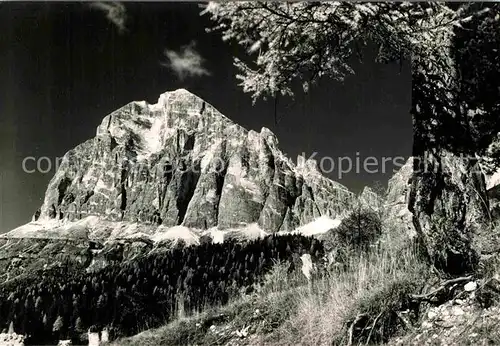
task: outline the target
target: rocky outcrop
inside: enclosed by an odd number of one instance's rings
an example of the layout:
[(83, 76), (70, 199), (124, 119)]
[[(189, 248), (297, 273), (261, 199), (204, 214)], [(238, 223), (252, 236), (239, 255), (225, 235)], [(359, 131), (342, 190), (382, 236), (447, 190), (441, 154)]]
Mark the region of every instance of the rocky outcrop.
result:
[(372, 211), (380, 212), (383, 210), (384, 202), (384, 196), (382, 196), (375, 192), (372, 188), (368, 187), (365, 187), (359, 197), (359, 201), (364, 207), (374, 210)]
[(420, 159), (409, 158), (405, 165), (389, 180), (384, 211), (384, 220), (388, 220), (405, 228), (411, 237), (418, 236), (428, 256), (439, 268), (452, 273), (470, 270), (477, 261), (480, 255), (500, 247), (498, 237), (489, 226), (491, 218), (488, 208), (492, 201), (491, 196), (493, 190), (488, 190), (488, 198), (483, 173), (478, 160), (454, 155), (443, 150), (439, 156), (429, 154)]
[(449, 60), (436, 69), (436, 65), (426, 62), (415, 63), (412, 73), (412, 107), (411, 112), (413, 119), (413, 172), (409, 208), (413, 215), (413, 222), (422, 246), (430, 260), (438, 269), (452, 275), (473, 271), (477, 267), (480, 251), (477, 245), (478, 235), (486, 229), (485, 224), (488, 217), (488, 204), (484, 179), (476, 156), (476, 144), (471, 131), (471, 120), (467, 115), (467, 95), (460, 91), (463, 82), (460, 78), (461, 68), (468, 68), (455, 61), (456, 65)]
[(470, 270), (474, 266), (482, 252), (486, 252), (495, 243), (484, 240), (490, 237), (488, 224), (488, 200), (486, 196), (485, 184), (481, 169), (477, 160), (455, 155), (444, 150), (438, 155), (427, 154), (419, 159), (411, 157), (401, 169), (389, 180), (384, 211), (384, 219), (405, 228), (410, 237), (418, 236), (424, 251), (431, 261), (439, 268), (451, 273), (458, 273)]
[(169, 227), (180, 225), (198, 229), (226, 229), (256, 223), (267, 232), (289, 231), (323, 216), (335, 218), (354, 202), (355, 196), (343, 186), (322, 176), (314, 162), (301, 160), (296, 165), (278, 149), (278, 141), (270, 130), (263, 128), (260, 132), (248, 131), (231, 121), (206, 102), (184, 89), (162, 94), (156, 104), (133, 102), (106, 116), (98, 127), (96, 136), (66, 153), (58, 170), (49, 184), (43, 204), (35, 218), (40, 221), (55, 219), (72, 221), (95, 215), (105, 220), (158, 225)]
[(411, 188), (411, 184), (413, 173), (413, 159), (411, 156), (406, 162), (393, 176), (389, 181), (385, 198), (383, 219), (386, 223), (388, 222), (395, 227), (402, 229), (411, 239), (417, 235), (413, 224), (413, 216), (408, 207)]
[(486, 195), (484, 178), (479, 167), (478, 160), (460, 157), (449, 152), (442, 150), (437, 155), (428, 150), (425, 156), (413, 162), (412, 188), (409, 204), (409, 208), (413, 215), (413, 223), (431, 261), (439, 268), (450, 273), (462, 273), (473, 269), (477, 262), (481, 250), (477, 245), (482, 233), (487, 230), (486, 225), (488, 214), (488, 202)]
[(485, 152), (483, 156), (480, 157), (481, 168), (485, 175), (486, 188), (489, 200), (490, 214), (491, 219), (496, 221), (500, 219), (500, 147), (500, 132), (492, 140)]

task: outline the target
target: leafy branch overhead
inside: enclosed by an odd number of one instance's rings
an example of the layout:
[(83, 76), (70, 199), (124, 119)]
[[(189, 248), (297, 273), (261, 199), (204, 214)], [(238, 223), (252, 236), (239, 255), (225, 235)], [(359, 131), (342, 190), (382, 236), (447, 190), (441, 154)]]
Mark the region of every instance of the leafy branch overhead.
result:
[(348, 75), (354, 73), (349, 61), (359, 46), (374, 41), (379, 47), (378, 60), (385, 62), (411, 58), (416, 68), (424, 59), (430, 68), (448, 72), (452, 64), (449, 52), (454, 25), (459, 25), (461, 12), (454, 11), (443, 4), (411, 3), (288, 2), (226, 2), (224, 3), (210, 3), (201, 14), (208, 14), (216, 24), (209, 30), (221, 32), (224, 40), (236, 42), (245, 48), (255, 59), (249, 64), (238, 58), (233, 61), (240, 71), (238, 77), (244, 90), (251, 93), (254, 99), (280, 93), (292, 95), (290, 84), (295, 79), (302, 79), (305, 92), (309, 89), (310, 84), (325, 76), (341, 81)]
[[(245, 49), (247, 57), (234, 57), (234, 64), (239, 72), (237, 77), (243, 90), (252, 95), (253, 100), (281, 95), (294, 96), (294, 82), (300, 81), (305, 92), (323, 76), (340, 82), (347, 76), (355, 72), (350, 64), (366, 44), (375, 44), (378, 48), (377, 60), (381, 62), (399, 62), (410, 59), (413, 76), (413, 113), (425, 114), (419, 123), (421, 130), (429, 132), (434, 127), (434, 137), (439, 137), (446, 126), (436, 127), (436, 122), (444, 123), (450, 119), (458, 118), (463, 128), (465, 122), (475, 121), (472, 131), (479, 132), (484, 128), (495, 130), (488, 117), (499, 104), (500, 90), (489, 88), (486, 84), (495, 78), (482, 78), (489, 75), (497, 76), (500, 65), (496, 53), (490, 47), (500, 44), (497, 25), (500, 17), (500, 6), (496, 4), (465, 4), (390, 2), (360, 3), (342, 2), (247, 2), (210, 2), (200, 14), (209, 16), (214, 25), (207, 31), (220, 33), (225, 41), (237, 44)], [(480, 134), (473, 133), (477, 142), (485, 142)], [(487, 60), (488, 64), (474, 64), (475, 59)], [(487, 95), (488, 100), (494, 100), (495, 106), (479, 95)], [(472, 39), (461, 39), (472, 34)], [(479, 114), (473, 120), (470, 114)]]

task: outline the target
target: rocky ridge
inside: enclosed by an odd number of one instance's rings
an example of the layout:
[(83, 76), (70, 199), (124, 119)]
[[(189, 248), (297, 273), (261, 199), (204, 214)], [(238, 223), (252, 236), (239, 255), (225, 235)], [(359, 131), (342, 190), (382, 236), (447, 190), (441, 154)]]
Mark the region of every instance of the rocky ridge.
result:
[(358, 198), (346, 188), (324, 177), (318, 170), (315, 162), (299, 157), (296, 165), (278, 149), (278, 140), (269, 129), (264, 128), (259, 132), (249, 131), (234, 123), (200, 98), (184, 89), (163, 93), (155, 105), (143, 101), (130, 103), (106, 116), (97, 128), (96, 136), (66, 153), (58, 170), (48, 186), (43, 204), (30, 223), (8, 233), (9, 237), (27, 237), (66, 234), (70, 237), (76, 234), (100, 238), (115, 237), (152, 236), (175, 228), (184, 235), (191, 230), (210, 231), (211, 236), (215, 232), (249, 227), (257, 233), (261, 231), (268, 233), (292, 231), (319, 218), (339, 219)]

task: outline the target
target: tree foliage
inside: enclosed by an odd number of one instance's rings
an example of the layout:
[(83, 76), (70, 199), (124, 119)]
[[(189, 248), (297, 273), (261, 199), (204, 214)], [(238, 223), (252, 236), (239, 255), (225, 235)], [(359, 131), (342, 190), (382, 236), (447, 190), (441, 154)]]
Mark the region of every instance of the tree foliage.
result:
[(248, 63), (236, 56), (234, 61), (240, 72), (238, 77), (244, 90), (252, 93), (254, 99), (263, 96), (281, 94), (293, 94), (290, 85), (294, 79), (302, 80), (305, 91), (313, 83), (324, 76), (343, 81), (345, 76), (354, 73), (349, 60), (361, 47), (369, 42), (377, 43), (379, 49), (378, 60), (385, 62), (411, 58), (414, 67), (419, 68), (422, 61), (426, 61), (426, 67), (436, 71), (449, 71), (452, 64), (449, 51), (453, 34), (453, 24), (458, 22), (459, 14), (443, 4), (435, 3), (394, 3), (390, 2), (372, 3), (327, 2), (225, 2), (223, 3), (210, 3), (202, 13), (207, 14), (217, 24), (210, 30), (221, 31), (224, 40), (235, 42), (244, 47), (253, 59)]
[[(460, 76), (460, 99), (468, 120), (471, 124), (471, 135), (476, 145), (477, 152), (481, 155), (486, 155), (496, 167), (500, 166), (500, 155), (496, 144), (489, 148), (491, 141), (499, 143), (495, 137), (500, 130), (500, 56), (499, 52), (500, 42), (500, 4), (488, 4), (490, 10), (480, 16), (476, 16), (457, 29), (457, 38), (454, 45), (454, 54)], [(477, 13), (481, 7), (481, 3), (470, 5), (469, 11)]]
[(370, 246), (373, 245), (380, 236), (382, 232), (382, 224), (379, 215), (374, 211), (359, 206), (346, 217), (335, 231), (341, 244), (353, 246), (356, 250), (365, 252), (368, 251)]
[(373, 248), (377, 248), (377, 242), (382, 234), (382, 223), (380, 215), (376, 211), (364, 206), (360, 202), (342, 221), (338, 227), (327, 232), (322, 238), (324, 242), (325, 250), (331, 253), (334, 262), (341, 265), (347, 265), (352, 258), (356, 258), (363, 253), (369, 253)]
[(378, 47), (377, 60), (383, 62), (411, 61), (413, 80), (413, 113), (418, 123), (415, 127), (416, 148), (423, 142), (427, 146), (450, 146), (470, 148), (476, 144), (483, 147), (489, 138), (481, 133), (493, 133), (491, 124), (497, 131), (498, 75), (500, 64), (497, 48), (499, 42), (498, 27), (500, 8), (498, 4), (397, 2), (358, 3), (354, 2), (245, 2), (210, 2), (201, 14), (209, 15), (214, 24), (210, 31), (220, 32), (224, 40), (242, 46), (248, 54), (244, 57), (234, 57), (234, 63), (239, 72), (237, 76), (244, 91), (252, 94), (253, 99), (293, 94), (293, 81), (301, 81), (305, 92), (323, 76), (340, 81), (354, 72), (351, 66), (352, 57), (358, 55), (362, 47), (370, 43)]

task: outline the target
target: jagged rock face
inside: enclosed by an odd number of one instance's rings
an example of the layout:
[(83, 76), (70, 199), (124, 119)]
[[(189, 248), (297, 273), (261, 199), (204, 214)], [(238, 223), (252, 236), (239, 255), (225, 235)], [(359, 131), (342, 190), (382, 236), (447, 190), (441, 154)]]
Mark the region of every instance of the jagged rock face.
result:
[(477, 261), (480, 250), (477, 245), (482, 233), (486, 230), (485, 224), (487, 220), (488, 208), (484, 178), (476, 160), (467, 160), (444, 150), (437, 152), (428, 151), (425, 156), (418, 160), (414, 159), (412, 185), (409, 207), (413, 214), (414, 226), (433, 263), (439, 268), (451, 273), (459, 273), (473, 269)]
[[(425, 63), (415, 66), (412, 70), (412, 103), (411, 112), (413, 119), (413, 173), (409, 207), (413, 215), (413, 222), (419, 238), (431, 262), (439, 269), (449, 274), (457, 275), (475, 270), (480, 256), (478, 240), (487, 228), (485, 224), (488, 217), (488, 204), (484, 179), (476, 155), (475, 139), (471, 132), (470, 119), (467, 115), (468, 97), (472, 96), (462, 92), (463, 82), (461, 78), (463, 66), (457, 61), (446, 65), (451, 69), (435, 69), (433, 64)], [(454, 60), (457, 56), (454, 51), (452, 55)], [(463, 43), (455, 41), (458, 45)]]
[(403, 227), (410, 238), (416, 237), (416, 232), (413, 226), (413, 216), (408, 207), (411, 188), (411, 181), (413, 174), (413, 159), (411, 156), (404, 165), (394, 175), (388, 182), (388, 184), (384, 206), (384, 220), (388, 220), (398, 227)]
[(184, 89), (162, 94), (157, 104), (152, 105), (145, 102), (133, 102), (106, 116), (97, 130), (96, 137), (76, 147), (65, 155), (57, 172), (48, 187), (44, 202), (37, 217), (41, 220), (57, 218), (71, 220), (81, 219), (89, 215), (96, 215), (108, 220), (158, 224), (169, 226), (181, 225), (193, 228), (206, 229), (214, 227), (225, 229), (257, 222), (265, 231), (272, 232), (292, 230), (323, 215), (335, 217), (350, 207), (356, 198), (345, 187), (322, 176), (313, 162), (300, 162), (296, 165), (279, 151), (276, 136), (264, 127), (260, 133), (247, 130), (232, 122), (207, 103)]
[(471, 269), (466, 267), (474, 264), (479, 254), (486, 253), (492, 249), (499, 247), (499, 239), (488, 226), (490, 219), (488, 212), (488, 205), (492, 201), (485, 198), (485, 184), (481, 168), (476, 161), (468, 161), (444, 151), (438, 156), (427, 156), (427, 161), (418, 161), (411, 156), (404, 166), (389, 180), (384, 209), (384, 220), (389, 220), (407, 229), (408, 234), (412, 237), (419, 235), (427, 253), (440, 268), (451, 271), (461, 271)]
[(375, 211), (381, 211), (383, 208), (384, 201), (383, 196), (378, 195), (374, 190), (369, 187), (365, 187), (359, 197), (359, 200), (362, 205)]

